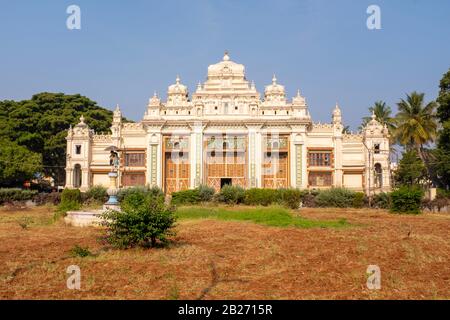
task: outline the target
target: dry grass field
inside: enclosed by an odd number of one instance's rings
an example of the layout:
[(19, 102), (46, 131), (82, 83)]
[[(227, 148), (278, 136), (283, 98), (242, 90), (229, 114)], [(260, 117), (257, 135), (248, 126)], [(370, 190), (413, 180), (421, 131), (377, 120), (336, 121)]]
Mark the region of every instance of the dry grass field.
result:
[[(170, 247), (162, 249), (145, 249), (115, 250), (102, 243), (103, 230), (98, 228), (80, 228), (68, 227), (61, 221), (52, 222), (53, 210), (50, 206), (24, 209), (0, 208), (0, 299), (450, 299), (450, 215), (426, 214), (417, 216), (395, 215), (382, 211), (371, 210), (301, 209), (300, 216), (312, 220), (337, 220), (345, 218), (350, 225), (343, 228), (325, 227), (304, 228), (267, 226), (245, 221), (226, 221), (215, 219), (181, 219), (176, 226), (177, 235)], [(381, 268), (381, 290), (368, 290), (366, 286), (366, 268), (373, 263)], [(66, 289), (67, 271), (69, 265), (78, 265), (81, 269), (81, 291)], [(71, 256), (70, 251), (76, 245), (87, 247), (95, 255), (83, 258)]]

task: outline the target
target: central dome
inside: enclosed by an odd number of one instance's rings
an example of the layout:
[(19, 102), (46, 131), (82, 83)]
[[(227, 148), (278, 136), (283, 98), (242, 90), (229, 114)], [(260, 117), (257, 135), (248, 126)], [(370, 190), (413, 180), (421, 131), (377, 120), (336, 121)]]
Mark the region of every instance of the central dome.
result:
[(223, 59), (219, 62), (208, 67), (208, 79), (216, 79), (232, 77), (235, 78), (240, 78), (245, 79), (245, 69), (244, 65), (236, 63), (230, 60), (228, 52), (225, 52)]

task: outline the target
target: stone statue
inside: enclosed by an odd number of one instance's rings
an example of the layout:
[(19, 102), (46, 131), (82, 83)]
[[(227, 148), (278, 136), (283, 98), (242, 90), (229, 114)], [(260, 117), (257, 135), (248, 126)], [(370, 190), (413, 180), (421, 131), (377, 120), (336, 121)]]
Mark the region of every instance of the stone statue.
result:
[(112, 150), (110, 152), (110, 166), (117, 170), (119, 166), (119, 158), (118, 153)]

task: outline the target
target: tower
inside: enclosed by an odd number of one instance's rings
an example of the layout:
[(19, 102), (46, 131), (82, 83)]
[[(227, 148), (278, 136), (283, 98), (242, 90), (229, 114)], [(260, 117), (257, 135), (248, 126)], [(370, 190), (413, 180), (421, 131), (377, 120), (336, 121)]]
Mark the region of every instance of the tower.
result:
[(90, 171), (89, 166), (91, 153), (90, 148), (91, 148), (93, 132), (85, 122), (83, 114), (80, 118), (80, 122), (74, 127), (70, 127), (66, 138), (67, 142), (66, 177), (66, 186), (69, 188), (78, 188), (83, 191), (88, 190), (90, 183)]

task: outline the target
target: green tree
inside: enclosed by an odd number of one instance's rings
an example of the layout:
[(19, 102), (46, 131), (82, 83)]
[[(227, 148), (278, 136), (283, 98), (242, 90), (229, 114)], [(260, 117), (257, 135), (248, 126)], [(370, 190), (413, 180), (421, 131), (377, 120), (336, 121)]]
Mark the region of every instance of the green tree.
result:
[(437, 99), (438, 105), (437, 112), (437, 116), (441, 125), (441, 128), (438, 133), (438, 144), (437, 149), (433, 151), (434, 161), (434, 171), (437, 179), (444, 188), (450, 188), (450, 68), (447, 73), (443, 75), (443, 77), (440, 82), (440, 88), (439, 95)]
[(15, 101), (0, 101), (0, 137), (14, 142), (30, 151), (41, 155), (44, 174), (52, 176), (58, 184), (63, 184), (65, 177), (66, 149), (66, 139), (68, 126), (77, 124), (81, 115), (85, 117), (88, 125), (97, 132), (109, 133), (112, 119), (112, 111), (102, 108), (95, 102), (86, 97), (79, 95), (66, 95), (62, 93), (40, 93), (32, 96), (31, 100)]
[(0, 139), (0, 187), (22, 187), (24, 182), (32, 178), (38, 172), (42, 169), (42, 156), (39, 154), (31, 151), (26, 148), (6, 139)]
[(447, 73), (443, 75), (443, 77), (440, 82), (440, 90), (439, 95), (437, 99), (437, 101), (439, 105), (437, 111), (437, 116), (440, 122), (443, 123), (450, 120), (450, 68)]
[(436, 104), (434, 101), (425, 104), (424, 99), (424, 94), (413, 91), (410, 95), (407, 95), (406, 100), (403, 99), (397, 104), (399, 111), (396, 116), (397, 128), (395, 131), (395, 136), (399, 143), (406, 147), (406, 150), (416, 150), (418, 155), (425, 165), (428, 173), (429, 177), (433, 179), (433, 183), (437, 184), (436, 180), (429, 163), (430, 157), (430, 153), (426, 151), (424, 147), (429, 143), (435, 141), (437, 134), (437, 124), (435, 112)]
[(415, 186), (423, 182), (427, 177), (427, 171), (423, 162), (418, 155), (416, 149), (411, 149), (411, 150), (404, 152), (402, 158), (399, 163), (397, 170), (395, 172), (394, 176), (396, 184), (403, 186)]
[(346, 125), (348, 126), (344, 126), (342, 130), (342, 133), (345, 134), (349, 134), (351, 133), (350, 126)]

